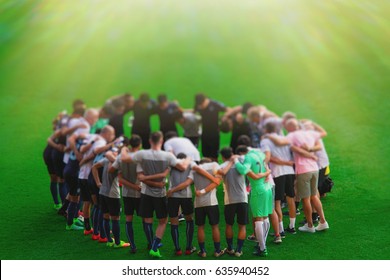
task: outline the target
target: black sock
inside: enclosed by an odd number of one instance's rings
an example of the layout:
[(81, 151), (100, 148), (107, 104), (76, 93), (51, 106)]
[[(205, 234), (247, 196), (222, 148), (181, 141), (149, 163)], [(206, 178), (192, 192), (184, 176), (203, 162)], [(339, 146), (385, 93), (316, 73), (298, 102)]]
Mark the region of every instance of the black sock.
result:
[(111, 237), (110, 230), (110, 220), (108, 219), (103, 218), (103, 221), (105, 233), (108, 240), (108, 242), (112, 242), (113, 241)]
[(111, 220), (112, 226), (112, 230), (114, 237), (116, 246), (117, 245), (119, 245), (121, 240), (120, 239), (120, 227), (119, 220)]
[(107, 236), (106, 231), (105, 233), (104, 222), (103, 213), (100, 209), (99, 212), (99, 229), (100, 237), (102, 238), (106, 238)]
[(233, 238), (226, 238), (227, 244), (227, 248), (230, 252), (233, 248)]
[(179, 236), (178, 225), (175, 225), (171, 224), (171, 234), (172, 238), (176, 251), (179, 251), (180, 249), (179, 240)]
[(152, 224), (150, 223), (144, 223), (144, 231), (149, 245), (152, 246), (153, 238), (153, 231)]
[(126, 234), (130, 244), (133, 249), (136, 249), (136, 247), (134, 239), (134, 233), (133, 229), (132, 222), (128, 221), (126, 223)]
[(96, 235), (99, 233), (99, 214), (100, 210), (99, 210), (98, 206), (94, 205), (93, 218), (93, 234)]
[(240, 252), (242, 251), (243, 243), (244, 245), (244, 240), (242, 239), (237, 239), (237, 250), (235, 251)]
[(194, 231), (194, 221), (192, 220), (190, 221), (186, 221), (186, 239), (187, 237), (186, 249), (190, 250), (191, 248), (192, 250), (192, 246)]
[(50, 189), (53, 200), (55, 205), (59, 204), (58, 195), (58, 193), (57, 182), (51, 182), (50, 185)]
[(68, 192), (66, 186), (63, 182), (59, 182), (61, 183), (58, 183), (59, 194), (61, 199), (61, 202), (64, 203), (66, 199), (66, 196)]
[(74, 212), (77, 212), (77, 203), (73, 202), (70, 202), (68, 208), (67, 223), (69, 226), (73, 224), (74, 214)]
[(90, 218), (84, 218), (84, 227), (86, 230), (90, 230), (91, 228), (90, 222)]
[(158, 245), (160, 244), (161, 240), (161, 239), (156, 236), (153, 241), (152, 246), (152, 250), (156, 252), (158, 249)]

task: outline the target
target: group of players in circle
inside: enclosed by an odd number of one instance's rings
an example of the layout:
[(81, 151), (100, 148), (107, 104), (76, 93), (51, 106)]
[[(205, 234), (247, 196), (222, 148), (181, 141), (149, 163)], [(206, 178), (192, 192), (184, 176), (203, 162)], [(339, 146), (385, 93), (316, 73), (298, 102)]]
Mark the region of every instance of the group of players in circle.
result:
[[(299, 204), (302, 200), (305, 219), (299, 231), (312, 233), (328, 229), (318, 190), (325, 178), (329, 162), (322, 138), (328, 134), (321, 126), (308, 119), (298, 120), (293, 112), (286, 112), (280, 117), (263, 106), (249, 103), (231, 108), (202, 94), (196, 94), (194, 109), (182, 109), (177, 101), (169, 101), (164, 94), (158, 95), (157, 102), (143, 92), (136, 101), (130, 93), (112, 97), (99, 110), (86, 107), (82, 100), (74, 100), (72, 113), (61, 112), (53, 121), (53, 132), (44, 151), (44, 158), (50, 177), (50, 188), (56, 210), (66, 218), (66, 230), (80, 230), (95, 240), (113, 248), (129, 248), (131, 253), (137, 253), (137, 248), (134, 236), (142, 233), (133, 230), (134, 213), (141, 217), (143, 230), (146, 237), (150, 256), (161, 258), (159, 248), (169, 219), (175, 255), (183, 255), (179, 240), (179, 219), (186, 222), (186, 244), (184, 254), (189, 255), (195, 252), (202, 258), (206, 257), (205, 235), (206, 217), (212, 230), (215, 257), (227, 254), (239, 257), (243, 254), (244, 239), (258, 242), (254, 254), (261, 257), (268, 256), (266, 240), (271, 226), (274, 232), (273, 242), (280, 244), (287, 233), (296, 234), (296, 216), (299, 212)], [(221, 246), (219, 225), (220, 217), (216, 188), (223, 184), (226, 246)], [(128, 242), (122, 241), (120, 236), (121, 196), (126, 219), (125, 228)], [(220, 132), (231, 132), (230, 146), (220, 149)], [(160, 121), (160, 131), (151, 132), (150, 117), (157, 113)], [(282, 202), (288, 205), (289, 225), (283, 226)], [(245, 236), (250, 213), (252, 217), (253, 235)], [(124, 125), (131, 125), (131, 138), (124, 137)], [(199, 250), (192, 245), (196, 223)], [(233, 226), (236, 219), (238, 226), (237, 242), (234, 237)], [(183, 137), (178, 137), (177, 124), (183, 127)], [(157, 229), (153, 230), (153, 217), (158, 219)], [(129, 112), (133, 113), (128, 122), (124, 120)], [(201, 145), (202, 159), (198, 150), (199, 141)], [(218, 164), (219, 154), (223, 162)]]

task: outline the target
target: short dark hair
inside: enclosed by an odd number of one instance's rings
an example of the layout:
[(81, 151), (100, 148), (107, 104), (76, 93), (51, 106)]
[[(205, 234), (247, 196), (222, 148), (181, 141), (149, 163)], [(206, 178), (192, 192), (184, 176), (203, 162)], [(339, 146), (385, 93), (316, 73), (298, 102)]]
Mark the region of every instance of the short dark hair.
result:
[(242, 112), (243, 114), (247, 114), (247, 112), (249, 109), (250, 108), (254, 106), (251, 102), (247, 102), (243, 104), (242, 108)]
[(167, 102), (167, 98), (166, 94), (161, 94), (159, 95), (158, 95), (157, 99), (159, 104), (164, 103), (162, 102)]
[(84, 101), (80, 99), (77, 99), (73, 101), (72, 105), (73, 109), (75, 109), (79, 107), (85, 107), (85, 105)]
[(209, 158), (205, 157), (200, 160), (199, 164), (210, 163), (213, 161)]
[(139, 135), (135, 134), (133, 134), (129, 140), (129, 143), (131, 147), (136, 148), (134, 147), (139, 147), (141, 145), (142, 141), (141, 137)]
[(221, 156), (225, 159), (230, 159), (232, 157), (233, 153), (233, 151), (231, 147), (225, 147), (221, 149), (220, 152)]
[(236, 154), (240, 154), (239, 155), (243, 153), (246, 154), (248, 151), (248, 147), (244, 145), (239, 145), (236, 149)]
[(273, 122), (267, 122), (265, 125), (265, 130), (269, 133), (277, 132), (276, 131), (276, 124)]
[(240, 145), (251, 146), (251, 140), (249, 136), (245, 135), (240, 135), (237, 140), (237, 145)]
[(177, 132), (173, 131), (168, 131), (165, 135), (165, 139), (166, 141), (174, 137), (177, 137), (178, 136)]
[(202, 93), (198, 93), (195, 97), (195, 104), (196, 106), (201, 105), (204, 101), (205, 99), (206, 101), (206, 96)]
[(179, 153), (176, 157), (179, 159), (183, 159), (187, 158), (187, 155), (184, 153)]
[(150, 98), (148, 93), (143, 93), (139, 96), (141, 97), (139, 98), (141, 102), (145, 103), (149, 102)]
[(161, 131), (155, 131), (157, 132), (152, 132), (150, 135), (150, 139), (149, 137), (150, 141), (154, 144), (157, 144), (162, 138), (163, 140), (163, 135)]

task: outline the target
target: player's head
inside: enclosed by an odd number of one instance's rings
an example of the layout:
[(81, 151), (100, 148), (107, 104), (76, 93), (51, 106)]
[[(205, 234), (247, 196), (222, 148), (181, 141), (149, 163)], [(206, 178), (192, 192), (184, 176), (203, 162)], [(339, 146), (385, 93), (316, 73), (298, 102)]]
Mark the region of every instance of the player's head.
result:
[(100, 134), (107, 142), (110, 142), (114, 140), (115, 136), (115, 129), (110, 125), (106, 125), (101, 129)]
[(265, 129), (266, 133), (275, 133), (277, 128), (276, 129), (276, 124), (273, 122), (269, 122), (265, 124)]
[(122, 96), (124, 107), (125, 105), (125, 109), (129, 109), (133, 108), (134, 104), (134, 98), (132, 94), (130, 93), (126, 93)]
[(198, 93), (197, 95), (196, 93), (195, 100), (195, 109), (204, 109), (206, 103), (207, 97), (202, 93)]
[(240, 145), (251, 146), (251, 140), (249, 136), (245, 135), (240, 135), (237, 140), (237, 145)]
[(282, 124), (284, 128), (286, 128), (286, 124), (289, 119), (294, 119), (296, 118), (296, 114), (292, 112), (288, 111), (287, 111), (283, 113), (282, 118)]
[(158, 145), (162, 145), (163, 141), (163, 135), (161, 131), (155, 131), (157, 132), (152, 132), (150, 135), (150, 136), (149, 140), (151, 145), (153, 146), (154, 144), (154, 146)]
[(86, 106), (83, 100), (79, 99), (77, 99), (73, 101), (72, 106), (73, 110), (73, 114), (76, 115), (83, 116), (85, 112)]
[(221, 155), (223, 160), (225, 161), (229, 160), (232, 156), (233, 155), (233, 151), (231, 147), (225, 147), (221, 149), (220, 152)]
[(173, 131), (168, 131), (165, 135), (165, 139), (166, 141), (172, 138), (177, 137), (178, 137), (178, 136), (177, 132)]
[(158, 94), (157, 100), (159, 105), (163, 105), (167, 103), (168, 102), (167, 95), (165, 94), (160, 94), (159, 96)]
[(140, 148), (142, 143), (142, 140), (140, 136), (136, 134), (133, 134), (129, 140), (129, 142), (130, 146), (134, 149), (135, 148)]
[(95, 124), (99, 117), (99, 111), (95, 109), (87, 109), (84, 115), (84, 119), (92, 126)]
[(248, 110), (252, 107), (253, 107), (253, 104), (251, 102), (247, 102), (243, 104), (242, 107), (242, 114), (247, 114)]
[(200, 160), (199, 164), (210, 163), (213, 161), (209, 158), (205, 157)]
[(239, 145), (236, 149), (236, 154), (240, 155), (244, 155), (248, 153), (248, 151), (249, 151), (247, 146), (243, 145)]
[(299, 128), (299, 124), (297, 120), (298, 119), (292, 118), (288, 120), (287, 121), (285, 127), (288, 132), (293, 132), (297, 130), (299, 130), (300, 126)]
[(247, 110), (247, 115), (250, 121), (254, 123), (260, 123), (261, 119), (261, 112), (259, 107), (258, 106), (254, 106)]
[(219, 126), (220, 131), (224, 133), (227, 133), (231, 131), (232, 129), (232, 125), (233, 127), (232, 121), (229, 119), (226, 119), (222, 120)]
[(187, 158), (187, 155), (184, 153), (179, 153), (176, 157), (179, 159), (183, 159)]
[(149, 94), (147, 93), (142, 93), (140, 96), (139, 100), (140, 100), (142, 106), (147, 107), (148, 104), (150, 100)]
[(124, 113), (125, 107), (124, 103), (122, 99), (114, 99), (112, 102), (112, 104), (114, 108), (116, 114), (122, 114)]

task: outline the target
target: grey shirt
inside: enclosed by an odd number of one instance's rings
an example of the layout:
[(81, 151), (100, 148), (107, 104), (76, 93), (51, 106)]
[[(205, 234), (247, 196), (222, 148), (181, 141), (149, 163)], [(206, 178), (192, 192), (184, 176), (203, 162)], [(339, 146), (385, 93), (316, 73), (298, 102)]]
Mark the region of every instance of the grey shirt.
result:
[[(218, 202), (216, 194), (217, 191), (216, 188), (211, 191), (207, 193), (200, 196), (196, 196), (195, 198), (194, 205), (195, 208), (218, 205)], [(189, 175), (189, 179), (190, 178), (194, 181), (194, 185), (196, 190), (200, 190), (205, 189), (208, 185), (212, 183), (210, 180), (201, 175), (200, 175), (194, 171), (191, 171)], [(210, 162), (212, 163), (206, 163), (199, 166), (208, 172), (208, 173), (213, 174), (219, 169), (219, 165), (215, 162)]]
[[(128, 163), (126, 162), (122, 162), (120, 154), (116, 159), (112, 166), (119, 171), (123, 178), (131, 183), (136, 184), (140, 184), (140, 183), (137, 177), (137, 163), (132, 162)], [(122, 191), (122, 195), (123, 197), (127, 197), (140, 198), (141, 194), (140, 192), (133, 189), (124, 185), (123, 186)], [(128, 154), (132, 157), (135, 153), (130, 153)]]
[(102, 162), (104, 167), (103, 166), (102, 185), (99, 192), (100, 196), (101, 195), (112, 198), (120, 198), (120, 191), (118, 181), (117, 172), (113, 173), (109, 173), (109, 161), (106, 157), (99, 162)]
[[(175, 187), (183, 182), (188, 178), (193, 166), (196, 165), (195, 162), (191, 162), (190, 166), (184, 171), (181, 171), (175, 168), (172, 168), (170, 173), (169, 188), (170, 189), (174, 188)], [(178, 198), (192, 198), (191, 184), (188, 187), (180, 191), (176, 192), (173, 193), (171, 197)]]
[[(142, 150), (137, 152), (131, 157), (134, 162), (139, 164), (143, 171), (145, 175), (152, 175), (164, 172), (167, 168), (176, 166), (178, 162), (177, 158), (172, 154), (168, 152), (157, 150), (147, 149), (149, 150)], [(141, 183), (141, 193), (147, 195), (154, 197), (166, 197), (166, 191), (165, 187), (161, 188), (149, 186), (147, 184)]]
[[(224, 184), (224, 205), (239, 203), (248, 203), (248, 196), (246, 191), (245, 176), (240, 174), (236, 169), (234, 163), (225, 176), (223, 176)], [(223, 169), (229, 163), (228, 161), (221, 164), (220, 168)]]

